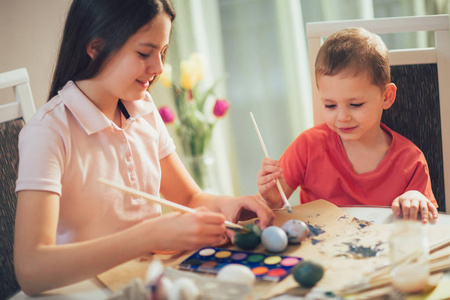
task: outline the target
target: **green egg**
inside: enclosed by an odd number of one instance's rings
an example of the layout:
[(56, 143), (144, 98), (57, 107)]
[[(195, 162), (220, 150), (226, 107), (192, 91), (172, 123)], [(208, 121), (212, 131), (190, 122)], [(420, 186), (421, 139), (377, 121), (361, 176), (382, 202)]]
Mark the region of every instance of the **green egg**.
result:
[(295, 280), (302, 286), (308, 288), (315, 286), (318, 281), (320, 281), (324, 274), (324, 269), (320, 264), (310, 261), (302, 261), (293, 267), (292, 272)]
[(234, 244), (241, 249), (246, 250), (252, 250), (256, 248), (261, 242), (261, 230), (257, 225), (253, 224), (248, 224), (243, 226), (250, 231), (248, 232), (240, 232), (236, 233), (233, 239)]

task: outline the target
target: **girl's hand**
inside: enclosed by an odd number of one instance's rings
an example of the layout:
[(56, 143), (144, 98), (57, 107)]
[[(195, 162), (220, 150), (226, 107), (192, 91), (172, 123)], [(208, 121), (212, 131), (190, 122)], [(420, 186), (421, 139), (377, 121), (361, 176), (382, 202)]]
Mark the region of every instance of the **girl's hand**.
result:
[(225, 217), (219, 213), (209, 211), (204, 208), (198, 208), (195, 213), (187, 213), (173, 212), (165, 214), (157, 218), (148, 220), (147, 222), (153, 222), (152, 231), (150, 234), (155, 235), (154, 239), (158, 246), (158, 250), (195, 250), (204, 247), (220, 243), (226, 236)]
[[(219, 201), (217, 201), (219, 210), (224, 214), (227, 219), (234, 223), (239, 221), (248, 220), (254, 218), (258, 218), (261, 229), (265, 229), (266, 227), (271, 225), (275, 216), (272, 210), (270, 209), (262, 198), (256, 195), (256, 196), (228, 197), (221, 196)], [(234, 232), (228, 229), (228, 234), (232, 239)]]
[(418, 213), (420, 213), (423, 224), (428, 222), (429, 213), (431, 213), (433, 219), (438, 219), (438, 212), (436, 208), (432, 202), (421, 193), (415, 190), (410, 190), (395, 199), (392, 203), (392, 210), (394, 214), (399, 218), (403, 214), (403, 219), (408, 220), (417, 220)]
[[(273, 160), (268, 158), (264, 158), (262, 163), (262, 167), (257, 176), (257, 181), (258, 191), (261, 196), (267, 203), (270, 207), (275, 208), (281, 208), (284, 204), (279, 191), (276, 184), (276, 180), (279, 179), (282, 186), (285, 186), (284, 182), (284, 178), (282, 174), (282, 170), (279, 166), (278, 160)], [(288, 195), (285, 196), (289, 197)]]

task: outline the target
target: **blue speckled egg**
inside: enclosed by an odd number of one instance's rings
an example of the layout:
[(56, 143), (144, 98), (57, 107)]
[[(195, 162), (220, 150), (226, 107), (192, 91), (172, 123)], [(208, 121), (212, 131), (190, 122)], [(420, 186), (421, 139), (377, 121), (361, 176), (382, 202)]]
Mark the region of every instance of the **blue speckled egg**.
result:
[(270, 226), (263, 230), (261, 237), (261, 242), (266, 249), (271, 252), (281, 252), (285, 250), (288, 244), (288, 240), (287, 235), (285, 231), (279, 227), (275, 226)]
[(286, 233), (288, 238), (288, 242), (291, 244), (300, 244), (308, 235), (310, 231), (308, 225), (304, 222), (300, 220), (294, 219), (293, 219), (286, 221), (281, 227)]

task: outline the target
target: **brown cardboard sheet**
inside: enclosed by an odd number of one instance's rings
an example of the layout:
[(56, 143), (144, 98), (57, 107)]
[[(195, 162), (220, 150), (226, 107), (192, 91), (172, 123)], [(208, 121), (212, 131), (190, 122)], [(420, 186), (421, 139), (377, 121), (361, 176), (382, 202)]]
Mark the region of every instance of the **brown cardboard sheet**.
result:
[[(312, 228), (316, 235), (312, 234), (299, 245), (290, 245), (282, 254), (319, 262), (325, 269), (324, 276), (317, 286), (333, 291), (338, 291), (345, 286), (354, 281), (359, 280), (366, 274), (371, 272), (376, 268), (389, 262), (388, 249), (388, 239), (393, 224), (375, 224), (354, 218), (338, 207), (324, 200), (318, 200), (313, 202), (293, 207), (293, 212), (281, 211), (276, 212), (276, 217), (274, 221), (274, 225), (280, 226), (290, 219), (298, 219), (304, 221)], [(151, 256), (136, 259), (121, 265), (102, 274), (98, 275), (98, 279), (113, 291), (119, 290), (136, 277), (144, 278)], [(300, 287), (290, 275), (264, 293), (264, 298), (269, 298), (278, 294), (305, 294), (308, 290)], [(185, 252), (174, 255), (156, 255), (167, 266), (175, 267), (194, 252)], [(430, 243), (448, 237), (449, 227), (434, 225), (428, 227)], [(261, 244), (254, 252), (266, 252)], [(234, 249), (233, 244), (224, 246)], [(250, 220), (242, 224), (254, 222), (256, 220)]]

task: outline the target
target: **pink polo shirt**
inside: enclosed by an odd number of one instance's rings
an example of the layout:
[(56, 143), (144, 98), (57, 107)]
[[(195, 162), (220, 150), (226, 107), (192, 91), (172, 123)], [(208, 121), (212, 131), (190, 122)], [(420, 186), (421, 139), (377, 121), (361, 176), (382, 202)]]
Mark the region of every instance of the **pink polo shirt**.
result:
[(24, 190), (36, 190), (49, 191), (60, 195), (60, 212), (57, 233), (57, 243), (63, 243), (87, 240), (120, 231), (145, 219), (161, 215), (160, 205), (146, 203), (143, 199), (131, 197), (97, 182), (97, 178), (101, 177), (155, 195), (159, 195), (161, 177), (160, 160), (175, 151), (175, 146), (148, 92), (141, 101), (122, 101), (130, 116), (128, 120), (122, 115), (123, 128), (119, 128), (100, 111), (77, 87), (73, 82), (69, 81), (57, 95), (38, 110), (32, 119), (21, 132), (19, 138), (19, 153), (20, 157), (18, 178), (16, 186), (16, 192)]

